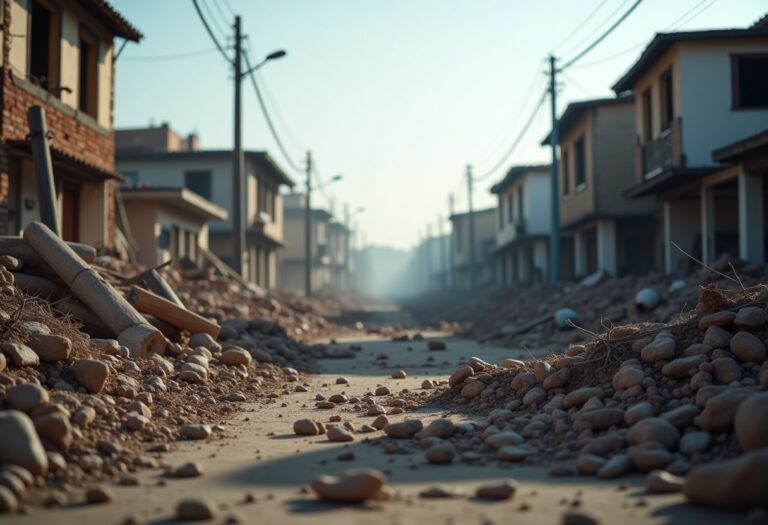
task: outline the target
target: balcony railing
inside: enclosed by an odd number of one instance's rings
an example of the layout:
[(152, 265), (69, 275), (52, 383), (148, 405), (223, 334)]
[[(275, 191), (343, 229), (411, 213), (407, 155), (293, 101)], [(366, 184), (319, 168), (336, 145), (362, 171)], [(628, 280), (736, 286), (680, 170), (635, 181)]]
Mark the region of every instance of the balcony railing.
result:
[(679, 167), (683, 165), (682, 158), (681, 118), (677, 118), (672, 121), (670, 127), (661, 133), (658, 137), (638, 146), (638, 151), (640, 158), (641, 180), (646, 180), (655, 176), (672, 167)]

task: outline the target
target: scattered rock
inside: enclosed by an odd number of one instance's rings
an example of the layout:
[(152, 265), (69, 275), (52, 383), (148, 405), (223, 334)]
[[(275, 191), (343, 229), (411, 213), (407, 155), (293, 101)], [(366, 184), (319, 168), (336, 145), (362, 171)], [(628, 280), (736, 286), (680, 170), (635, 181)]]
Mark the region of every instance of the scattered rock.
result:
[(343, 471), (336, 475), (322, 475), (312, 481), (310, 485), (320, 499), (328, 501), (356, 503), (381, 497), (381, 492), (386, 482), (386, 478), (379, 470), (369, 469)]
[(401, 422), (392, 423), (388, 425), (383, 429), (387, 436), (400, 439), (411, 438), (415, 436), (423, 427), (422, 421), (418, 419), (407, 419)]
[(71, 369), (77, 381), (87, 389), (91, 393), (100, 393), (103, 389), (110, 374), (108, 365), (101, 361), (90, 359), (79, 359), (72, 364)]
[(6, 401), (10, 408), (24, 412), (29, 413), (35, 409), (49, 402), (49, 396), (48, 391), (36, 384), (30, 383), (25, 383), (8, 388), (6, 392)]
[(0, 343), (0, 353), (1, 351), (16, 368), (29, 367), (35, 367), (39, 366), (40, 360), (39, 356), (30, 348), (26, 345), (14, 343)]
[(648, 492), (653, 494), (672, 493), (681, 492), (685, 479), (679, 476), (674, 475), (664, 470), (653, 470), (645, 477), (645, 487)]
[(680, 434), (676, 427), (664, 419), (657, 417), (652, 417), (641, 420), (631, 427), (626, 436), (627, 441), (631, 446), (653, 441), (661, 444), (669, 450), (674, 450), (678, 443), (680, 438)]
[(475, 495), (478, 499), (499, 500), (506, 500), (513, 497), (517, 489), (517, 484), (512, 480), (500, 483), (483, 485), (477, 488)]
[(48, 468), (48, 460), (32, 421), (24, 413), (13, 410), (0, 411), (0, 464), (7, 463), (20, 466), (35, 475), (44, 475)]
[(181, 521), (201, 521), (214, 519), (217, 514), (216, 506), (211, 502), (202, 498), (191, 498), (182, 500), (177, 504), (176, 513), (177, 519)]
[(431, 447), (426, 451), (425, 456), (428, 462), (434, 464), (448, 464), (452, 462), (455, 455), (453, 446), (449, 444), (439, 444)]
[(736, 358), (743, 362), (758, 363), (762, 363), (768, 357), (765, 344), (759, 338), (748, 332), (741, 331), (734, 335), (730, 342), (730, 348)]
[(432, 340), (427, 342), (428, 349), (431, 351), (437, 351), (446, 350), (447, 347), (445, 343), (441, 341)]
[(747, 451), (763, 448), (768, 448), (768, 392), (762, 392), (753, 394), (745, 399), (738, 407), (735, 417), (734, 424), (735, 433), (738, 443), (742, 450)]
[(294, 422), (293, 427), (294, 433), (297, 435), (303, 435), (312, 436), (320, 434), (320, 430), (315, 422), (309, 419), (301, 419)]
[(392, 378), (397, 379), (404, 379), (408, 376), (404, 370), (398, 370), (394, 372), (393, 372), (391, 376)]
[(700, 505), (730, 508), (749, 508), (768, 505), (768, 449), (761, 449), (746, 453), (734, 459), (724, 460), (698, 466), (691, 471), (683, 485), (682, 492), (689, 502)]
[(187, 462), (174, 469), (173, 473), (174, 477), (179, 478), (186, 478), (199, 477), (203, 475), (203, 469), (198, 463), (194, 462)]
[(106, 488), (102, 486), (96, 486), (87, 488), (85, 495), (86, 501), (90, 504), (99, 504), (111, 502), (114, 498), (112, 493)]
[(354, 441), (354, 435), (350, 432), (340, 427), (336, 426), (332, 426), (327, 428), (326, 436), (329, 441), (338, 442), (349, 442)]
[(189, 439), (199, 440), (208, 438), (212, 432), (210, 425), (202, 424), (185, 424), (180, 429), (180, 435)]

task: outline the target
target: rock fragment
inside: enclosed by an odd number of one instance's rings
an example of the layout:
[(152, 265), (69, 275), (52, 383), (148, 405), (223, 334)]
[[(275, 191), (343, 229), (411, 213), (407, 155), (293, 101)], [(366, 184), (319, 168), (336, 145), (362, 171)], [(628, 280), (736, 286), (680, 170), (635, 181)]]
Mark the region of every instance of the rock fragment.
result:
[(386, 482), (386, 478), (380, 471), (373, 469), (346, 470), (336, 475), (322, 475), (312, 481), (310, 486), (320, 499), (328, 501), (338, 502), (357, 503), (381, 497), (381, 492)]

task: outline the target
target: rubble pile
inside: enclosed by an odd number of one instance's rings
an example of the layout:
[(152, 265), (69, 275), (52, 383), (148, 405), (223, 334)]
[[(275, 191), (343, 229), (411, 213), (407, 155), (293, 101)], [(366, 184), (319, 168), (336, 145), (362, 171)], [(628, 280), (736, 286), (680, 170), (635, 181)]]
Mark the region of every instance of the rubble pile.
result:
[[(458, 324), (461, 335), (502, 346), (517, 348), (542, 348), (550, 344), (563, 345), (580, 341), (583, 334), (574, 330), (559, 330), (554, 315), (561, 309), (571, 309), (575, 314), (574, 324), (593, 332), (600, 332), (613, 325), (642, 322), (667, 322), (690, 316), (702, 287), (712, 283), (722, 289), (736, 290), (757, 284), (766, 277), (762, 268), (724, 257), (712, 265), (712, 269), (702, 268), (685, 278), (675, 278), (657, 274), (616, 278), (603, 273), (594, 274), (577, 283), (563, 284), (540, 283), (529, 289), (513, 291), (503, 289), (487, 293), (435, 296), (412, 302), (409, 306), (421, 320), (428, 324), (445, 327), (446, 321)], [(659, 298), (650, 304), (643, 300), (643, 291)]]
[[(172, 288), (189, 308), (174, 305), (143, 289), (141, 293), (149, 296), (164, 308), (158, 317), (136, 313), (125, 282), (116, 272), (132, 269), (113, 259), (97, 257), (85, 247), (50, 241), (64, 253), (50, 265), (21, 238), (5, 238), (0, 244), (0, 291), (0, 513), (17, 511), (27, 504), (64, 505), (79, 501), (97, 503), (111, 500), (110, 492), (98, 483), (137, 484), (136, 469), (166, 467), (169, 475), (177, 475), (162, 462), (162, 453), (172, 449), (178, 440), (214, 439), (227, 433), (223, 423), (246, 400), (273, 404), (280, 395), (295, 392), (303, 375), (296, 369), (309, 367), (313, 358), (327, 354), (323, 345), (308, 346), (291, 338), (281, 324), (284, 320), (307, 337), (328, 324), (310, 310), (294, 312), (290, 305), (232, 285), (223, 278), (188, 280), (167, 270)], [(81, 266), (75, 277), (92, 279), (87, 293), (101, 293), (103, 304), (119, 309), (115, 315), (85, 305), (94, 299), (67, 287), (66, 272), (57, 267), (71, 264)], [(135, 337), (134, 325), (119, 333), (108, 324), (120, 316), (139, 320), (140, 337)], [(183, 328), (191, 324), (206, 330), (194, 333)], [(94, 332), (110, 332), (106, 338), (91, 337)], [(178, 477), (194, 475), (181, 468)]]
[[(328, 320), (355, 306), (349, 300), (332, 295), (319, 295), (309, 299), (294, 293), (276, 290), (265, 291), (254, 287), (246, 287), (225, 275), (217, 275), (212, 268), (183, 270), (170, 265), (157, 270), (171, 286), (187, 308), (203, 316), (221, 321), (228, 319), (264, 319), (279, 327), (292, 338), (302, 342), (309, 342), (348, 330), (333, 323)], [(95, 264), (122, 278), (115, 280), (115, 285), (120, 287), (120, 280), (126, 281), (125, 276), (138, 274), (146, 268), (109, 256), (100, 256), (95, 259)]]
[(409, 423), (420, 428), (408, 435), (418, 439), (428, 461), (436, 463), (494, 461), (549, 465), (551, 476), (591, 475), (610, 480), (631, 472), (649, 472), (645, 488), (650, 492), (682, 492), (691, 503), (748, 509), (768, 505), (768, 352), (768, 288), (757, 286), (733, 292), (710, 285), (704, 288), (688, 319), (667, 323), (644, 323), (620, 326), (590, 335), (588, 343), (571, 345), (563, 353), (551, 354), (545, 359), (528, 363), (508, 358), (496, 365), (475, 357), (460, 365), (430, 403), (475, 414), (488, 414), (482, 422), (457, 425), (449, 419), (437, 419), (426, 425)]

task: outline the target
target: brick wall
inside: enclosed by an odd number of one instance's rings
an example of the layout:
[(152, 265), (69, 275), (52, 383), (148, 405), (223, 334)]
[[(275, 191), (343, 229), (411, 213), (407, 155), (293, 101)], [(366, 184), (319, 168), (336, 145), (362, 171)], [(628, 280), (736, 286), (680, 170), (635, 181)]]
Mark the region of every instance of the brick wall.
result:
[[(0, 101), (2, 101), (2, 113), (0, 117), (0, 231), (7, 218), (8, 156), (7, 140), (23, 140), (28, 136), (27, 110), (32, 105), (41, 105), (45, 108), (47, 126), (54, 134), (51, 145), (80, 161), (108, 172), (114, 172), (114, 130), (98, 130), (80, 121), (67, 112), (60, 109), (14, 83), (13, 73), (8, 65), (12, 38), (10, 34), (11, 1), (2, 2), (4, 10), (3, 25), (3, 55), (2, 82), (0, 82)], [(105, 245), (110, 249), (114, 247), (115, 208), (114, 203), (114, 180), (106, 183), (109, 197), (108, 206), (108, 234)], [(114, 92), (114, 75), (110, 92)], [(113, 106), (113, 99), (110, 103), (110, 112)], [(113, 114), (109, 114), (112, 123)]]

